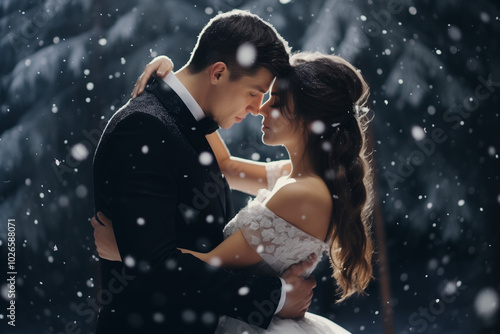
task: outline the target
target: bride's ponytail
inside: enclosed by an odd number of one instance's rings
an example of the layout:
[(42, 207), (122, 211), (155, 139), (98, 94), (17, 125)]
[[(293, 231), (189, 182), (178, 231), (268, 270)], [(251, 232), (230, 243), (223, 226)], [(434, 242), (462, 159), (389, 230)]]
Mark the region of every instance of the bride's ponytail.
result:
[(340, 302), (354, 293), (362, 293), (372, 278), (372, 266), (371, 261), (373, 250), (370, 232), (370, 219), (372, 212), (372, 174), (368, 161), (365, 132), (369, 121), (366, 105), (369, 94), (369, 88), (359, 71), (341, 57), (316, 54), (297, 54), (291, 59), (294, 70), (287, 79), (282, 80), (287, 86), (288, 90), (282, 90), (280, 101), (293, 101), (293, 108), (285, 106), (284, 111), (285, 116), (297, 118), (307, 127), (308, 144), (306, 151), (315, 167), (317, 174), (321, 176), (327, 185), (332, 196), (332, 212), (326, 241), (331, 243), (330, 258), (334, 272), (333, 276), (336, 280), (341, 293)]
[(337, 132), (327, 142), (331, 144), (331, 150), (330, 169), (334, 177), (327, 181), (328, 186), (333, 194), (332, 222), (329, 227), (328, 235), (332, 243), (330, 251), (330, 257), (334, 270), (334, 277), (337, 281), (342, 291), (341, 301), (356, 292), (361, 293), (367, 286), (371, 278), (372, 269), (371, 260), (373, 248), (370, 236), (370, 219), (372, 203), (371, 176), (370, 169), (366, 155), (366, 144), (364, 131), (354, 116), (352, 121), (346, 122), (343, 129), (341, 122)]

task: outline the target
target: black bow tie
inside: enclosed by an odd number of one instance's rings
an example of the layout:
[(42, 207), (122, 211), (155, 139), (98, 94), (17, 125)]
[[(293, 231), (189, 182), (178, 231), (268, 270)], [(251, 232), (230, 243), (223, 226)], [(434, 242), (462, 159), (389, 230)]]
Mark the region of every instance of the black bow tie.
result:
[(197, 122), (197, 129), (202, 133), (206, 135), (210, 134), (216, 131), (219, 127), (219, 126), (213, 119), (209, 117), (205, 117)]

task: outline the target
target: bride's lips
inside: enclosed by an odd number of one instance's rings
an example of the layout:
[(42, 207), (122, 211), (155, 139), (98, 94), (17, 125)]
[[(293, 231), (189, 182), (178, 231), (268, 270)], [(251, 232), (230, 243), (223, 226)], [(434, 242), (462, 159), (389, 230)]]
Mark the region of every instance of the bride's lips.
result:
[(263, 124), (262, 129), (262, 130), (269, 129), (270, 129), (267, 125)]

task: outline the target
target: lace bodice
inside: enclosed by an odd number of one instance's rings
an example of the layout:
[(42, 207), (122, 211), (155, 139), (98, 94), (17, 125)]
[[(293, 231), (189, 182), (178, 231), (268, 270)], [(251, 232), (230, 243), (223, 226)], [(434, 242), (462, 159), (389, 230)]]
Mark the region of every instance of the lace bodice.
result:
[(321, 259), (322, 254), (328, 249), (328, 245), (322, 241), (310, 235), (284, 220), (269, 209), (263, 204), (264, 200), (270, 195), (270, 191), (274, 186), (281, 173), (281, 166), (285, 163), (281, 161), (269, 164), (267, 169), (268, 179), (268, 189), (261, 189), (254, 200), (249, 201), (248, 205), (244, 208), (228, 223), (224, 229), (224, 235), (226, 238), (233, 233), (240, 229), (248, 242), (259, 254), (276, 275), (280, 275), (292, 265), (305, 260), (312, 253), (317, 254), (317, 259), (313, 266), (302, 274), (303, 277), (308, 277), (315, 268)]

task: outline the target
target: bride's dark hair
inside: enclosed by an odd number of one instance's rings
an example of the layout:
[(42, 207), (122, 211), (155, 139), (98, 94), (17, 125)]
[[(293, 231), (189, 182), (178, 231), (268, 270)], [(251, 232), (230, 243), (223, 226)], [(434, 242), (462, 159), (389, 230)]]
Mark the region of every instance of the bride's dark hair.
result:
[(365, 132), (369, 121), (367, 103), (369, 95), (369, 88), (363, 77), (357, 69), (345, 60), (337, 56), (314, 53), (299, 53), (290, 58), (293, 70), (288, 76), (279, 80), (280, 102), (284, 116), (298, 120), (298, 125), (306, 129), (307, 143), (306, 152), (311, 160), (317, 174), (322, 177), (332, 196), (332, 212), (326, 240), (331, 243), (330, 258), (333, 269), (333, 276), (336, 280), (341, 294), (339, 302), (356, 293), (363, 293), (372, 277), (372, 260), (373, 247), (370, 233), (373, 195), (371, 169), (368, 161)]

